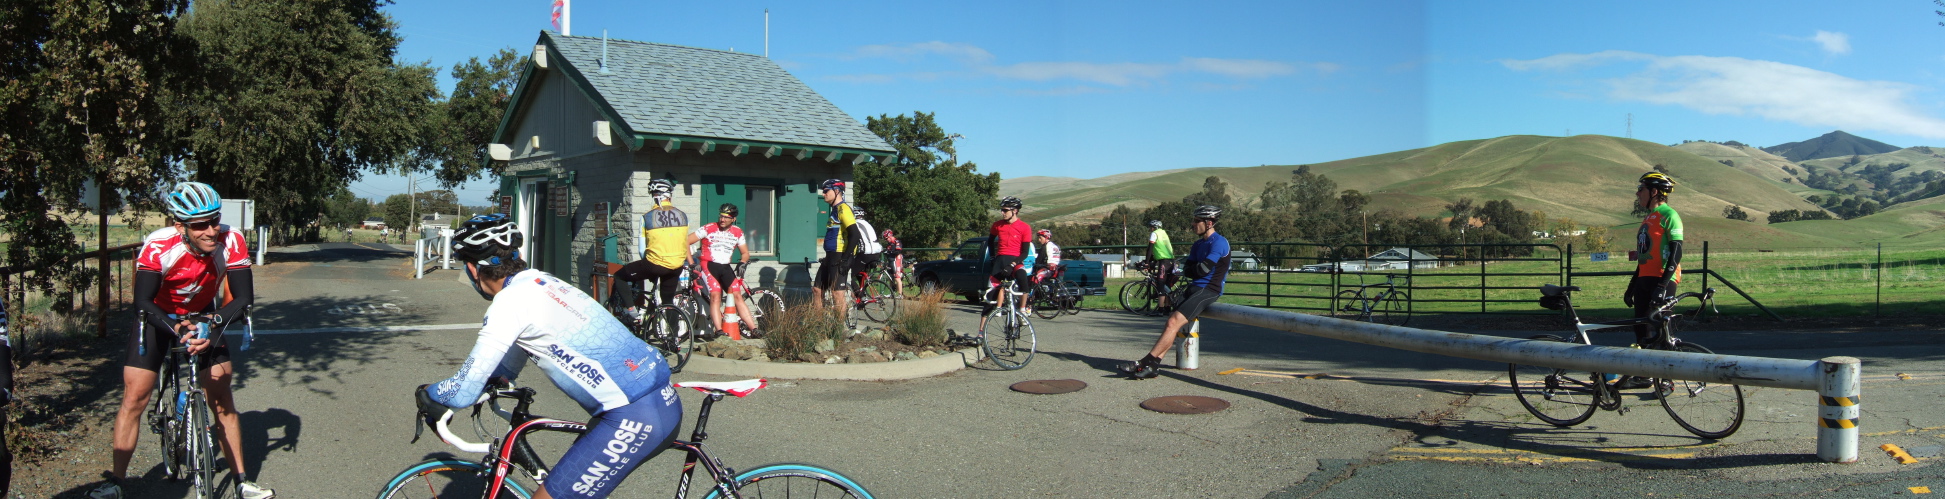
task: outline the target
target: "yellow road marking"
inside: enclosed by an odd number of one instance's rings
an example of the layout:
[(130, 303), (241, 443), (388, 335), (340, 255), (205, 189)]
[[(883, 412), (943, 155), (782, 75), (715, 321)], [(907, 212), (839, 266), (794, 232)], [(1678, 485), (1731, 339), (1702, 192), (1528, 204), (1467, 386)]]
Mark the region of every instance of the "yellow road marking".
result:
[(1326, 373), (1312, 373), (1288, 372), (1248, 369), (1231, 369), (1218, 374), (1239, 374), (1252, 376), (1335, 380), (1342, 381), (1376, 380), (1413, 381), (1436, 383), (1465, 384), (1478, 384), (1496, 381), (1496, 378), (1484, 380), (1461, 380), (1398, 378), (1367, 376), (1353, 376), (1337, 375)]
[(1914, 494), (1928, 494), (1931, 492), (1929, 488), (1925, 486), (1916, 486), (1912, 487), (1907, 487), (1909, 491)]
[(1939, 426), (1933, 427), (1911, 429), (1868, 433), (1861, 433), (1862, 436), (1880, 436), (1915, 433), (1945, 429), (1945, 426)]

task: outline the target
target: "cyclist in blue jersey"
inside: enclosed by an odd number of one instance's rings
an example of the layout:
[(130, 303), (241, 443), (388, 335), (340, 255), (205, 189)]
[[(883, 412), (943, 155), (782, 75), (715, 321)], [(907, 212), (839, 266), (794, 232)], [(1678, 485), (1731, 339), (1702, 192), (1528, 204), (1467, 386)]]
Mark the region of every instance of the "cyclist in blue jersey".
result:
[(1136, 379), (1146, 379), (1158, 376), (1160, 359), (1172, 346), (1181, 329), (1195, 319), (1221, 296), (1231, 262), (1230, 246), (1226, 238), (1216, 232), (1216, 225), (1221, 213), (1221, 207), (1203, 204), (1194, 210), (1191, 228), (1200, 238), (1192, 247), (1188, 259), (1182, 264), (1184, 276), (1192, 280), (1171, 301), (1178, 305), (1169, 315), (1160, 338), (1148, 354), (1139, 360), (1118, 366), (1120, 373)]
[(635, 468), (667, 447), (682, 419), (682, 406), (669, 382), (670, 370), (659, 352), (634, 336), (597, 302), (573, 286), (539, 270), (528, 269), (517, 250), (523, 239), (516, 225), (501, 214), (475, 216), (453, 235), (452, 252), (463, 262), (477, 292), (492, 302), (473, 350), (454, 377), (413, 390), (420, 414), (428, 423), (448, 417), (452, 409), (472, 406), (483, 396), (489, 377), (515, 378), (530, 360), (558, 387), (590, 414), (589, 431), (568, 448), (535, 498), (603, 498), (612, 492)]

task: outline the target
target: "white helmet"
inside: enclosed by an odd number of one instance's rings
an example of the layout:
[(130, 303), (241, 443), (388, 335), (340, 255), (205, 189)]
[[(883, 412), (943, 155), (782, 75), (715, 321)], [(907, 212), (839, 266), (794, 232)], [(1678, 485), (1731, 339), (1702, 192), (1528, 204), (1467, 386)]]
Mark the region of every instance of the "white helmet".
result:
[(176, 220), (188, 220), (200, 218), (220, 213), (221, 207), (221, 198), (212, 186), (198, 182), (180, 182), (171, 191), (163, 196), (168, 211)]

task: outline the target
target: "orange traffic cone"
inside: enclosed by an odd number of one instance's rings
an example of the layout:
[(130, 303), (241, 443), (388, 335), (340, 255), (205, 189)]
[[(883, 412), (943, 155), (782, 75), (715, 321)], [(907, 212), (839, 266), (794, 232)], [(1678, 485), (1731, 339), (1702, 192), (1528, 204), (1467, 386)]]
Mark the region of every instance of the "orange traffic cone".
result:
[(740, 325), (740, 319), (736, 311), (734, 298), (725, 296), (723, 300), (723, 321), (721, 325), (721, 330), (729, 334), (732, 340), (743, 340)]

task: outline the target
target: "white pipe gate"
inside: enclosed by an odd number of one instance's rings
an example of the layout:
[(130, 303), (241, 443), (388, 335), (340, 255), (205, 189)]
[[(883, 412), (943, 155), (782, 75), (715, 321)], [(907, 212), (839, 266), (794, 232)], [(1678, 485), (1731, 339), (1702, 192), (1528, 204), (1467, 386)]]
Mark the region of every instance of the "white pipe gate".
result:
[(1820, 394), (1817, 457), (1825, 462), (1848, 463), (1857, 461), (1860, 384), (1860, 361), (1852, 357), (1830, 357), (1815, 361), (1637, 349), (1446, 332), (1342, 320), (1321, 316), (1219, 303), (1211, 305), (1201, 317), (1259, 327), (1404, 350), (1471, 359), (1625, 375), (1816, 391)]

